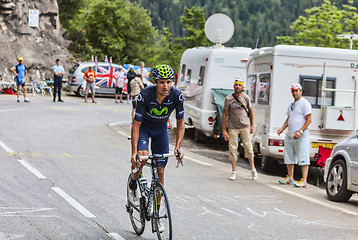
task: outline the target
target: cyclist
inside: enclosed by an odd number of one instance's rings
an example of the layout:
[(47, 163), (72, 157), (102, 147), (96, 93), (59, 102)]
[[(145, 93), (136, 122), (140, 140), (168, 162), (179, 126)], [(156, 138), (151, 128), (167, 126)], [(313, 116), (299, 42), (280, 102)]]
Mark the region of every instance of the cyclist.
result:
[(26, 67), (23, 63), (23, 59), (24, 58), (20, 57), (18, 59), (19, 64), (16, 65), (10, 69), (16, 76), (15, 78), (17, 87), (17, 93), (16, 91), (17, 97), (17, 102), (20, 102), (20, 98), (19, 95), (20, 91), (20, 87), (22, 87), (23, 91), (24, 98), (24, 102), (30, 103), (28, 102), (31, 102), (27, 99), (26, 94), (26, 89), (25, 82), (27, 75), (27, 71)]
[[(142, 90), (137, 99), (137, 106), (131, 130), (131, 144), (132, 148), (131, 167), (131, 179), (129, 184), (130, 194), (130, 201), (134, 204), (138, 204), (137, 184), (135, 180), (137, 179), (146, 161), (139, 158), (139, 171), (136, 171), (137, 167), (136, 155), (145, 156), (149, 154), (148, 149), (149, 138), (151, 138), (151, 148), (152, 154), (163, 154), (169, 152), (169, 140), (167, 128), (167, 122), (170, 115), (175, 108), (176, 112), (177, 123), (176, 138), (176, 143), (174, 151), (178, 161), (180, 161), (176, 151), (180, 149), (185, 131), (184, 117), (183, 98), (182, 94), (179, 90), (172, 86), (174, 74), (173, 69), (168, 65), (157, 65), (152, 72), (152, 78), (156, 81), (156, 85), (149, 86)], [(159, 179), (164, 186), (164, 169), (167, 163), (168, 157), (158, 162), (157, 170)]]

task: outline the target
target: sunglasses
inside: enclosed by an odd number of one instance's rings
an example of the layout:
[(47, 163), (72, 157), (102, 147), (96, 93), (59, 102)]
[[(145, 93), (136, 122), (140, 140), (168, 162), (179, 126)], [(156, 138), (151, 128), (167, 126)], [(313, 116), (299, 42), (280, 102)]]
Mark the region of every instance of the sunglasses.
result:
[(296, 90), (291, 90), (292, 94), (294, 92), (298, 92), (300, 90), (298, 89), (294, 89)]

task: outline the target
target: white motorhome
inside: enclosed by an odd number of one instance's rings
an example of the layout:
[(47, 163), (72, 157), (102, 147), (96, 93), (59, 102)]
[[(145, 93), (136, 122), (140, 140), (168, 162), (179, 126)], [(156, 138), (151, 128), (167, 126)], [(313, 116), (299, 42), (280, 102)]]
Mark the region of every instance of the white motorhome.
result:
[(187, 50), (183, 53), (180, 64), (180, 69), (177, 86), (183, 93), (184, 99), (185, 117), (185, 123), (195, 128), (196, 136), (200, 132), (207, 136), (212, 136), (214, 123), (217, 113), (212, 90), (214, 88), (233, 89), (233, 81), (238, 77), (246, 79), (246, 65), (250, 54), (252, 50), (251, 48), (236, 47), (232, 48), (222, 47), (195, 47)]
[(293, 100), (290, 90), (291, 84), (298, 82), (303, 86), (303, 95), (312, 105), (312, 122), (310, 126), (310, 155), (312, 160), (319, 147), (333, 148), (335, 144), (353, 134), (357, 129), (357, 99), (356, 95), (358, 71), (358, 50), (352, 50), (301, 46), (286, 46), (280, 45), (273, 47), (269, 47), (252, 50), (247, 67), (247, 83), (250, 88), (249, 93), (251, 98), (254, 117), (254, 127), (253, 142), (255, 151), (262, 155), (261, 167), (267, 171), (272, 159), (283, 159), (284, 143), (285, 134), (277, 135), (277, 131), (283, 124), (287, 117), (286, 112), (289, 105)]

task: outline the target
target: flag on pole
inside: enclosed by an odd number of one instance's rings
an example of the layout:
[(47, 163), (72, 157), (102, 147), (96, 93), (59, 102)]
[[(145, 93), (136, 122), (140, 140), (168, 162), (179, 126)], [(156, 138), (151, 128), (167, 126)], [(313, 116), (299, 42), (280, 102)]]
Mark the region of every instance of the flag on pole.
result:
[(95, 60), (95, 64), (98, 65), (98, 60), (96, 55)]
[(91, 61), (92, 62), (94, 62), (94, 56), (92, 54)]
[(106, 54), (105, 59), (105, 63), (108, 63), (108, 58)]
[(112, 64), (112, 57), (110, 57), (110, 67)]

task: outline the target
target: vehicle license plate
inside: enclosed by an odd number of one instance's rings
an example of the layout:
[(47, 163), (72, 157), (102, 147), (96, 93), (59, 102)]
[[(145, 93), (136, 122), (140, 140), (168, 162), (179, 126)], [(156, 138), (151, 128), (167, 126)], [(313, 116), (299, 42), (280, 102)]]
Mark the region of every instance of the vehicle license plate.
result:
[(312, 142), (311, 144), (312, 148), (319, 148), (319, 146), (321, 146), (328, 149), (333, 149), (333, 147), (337, 144), (335, 143), (330, 143), (316, 142)]

